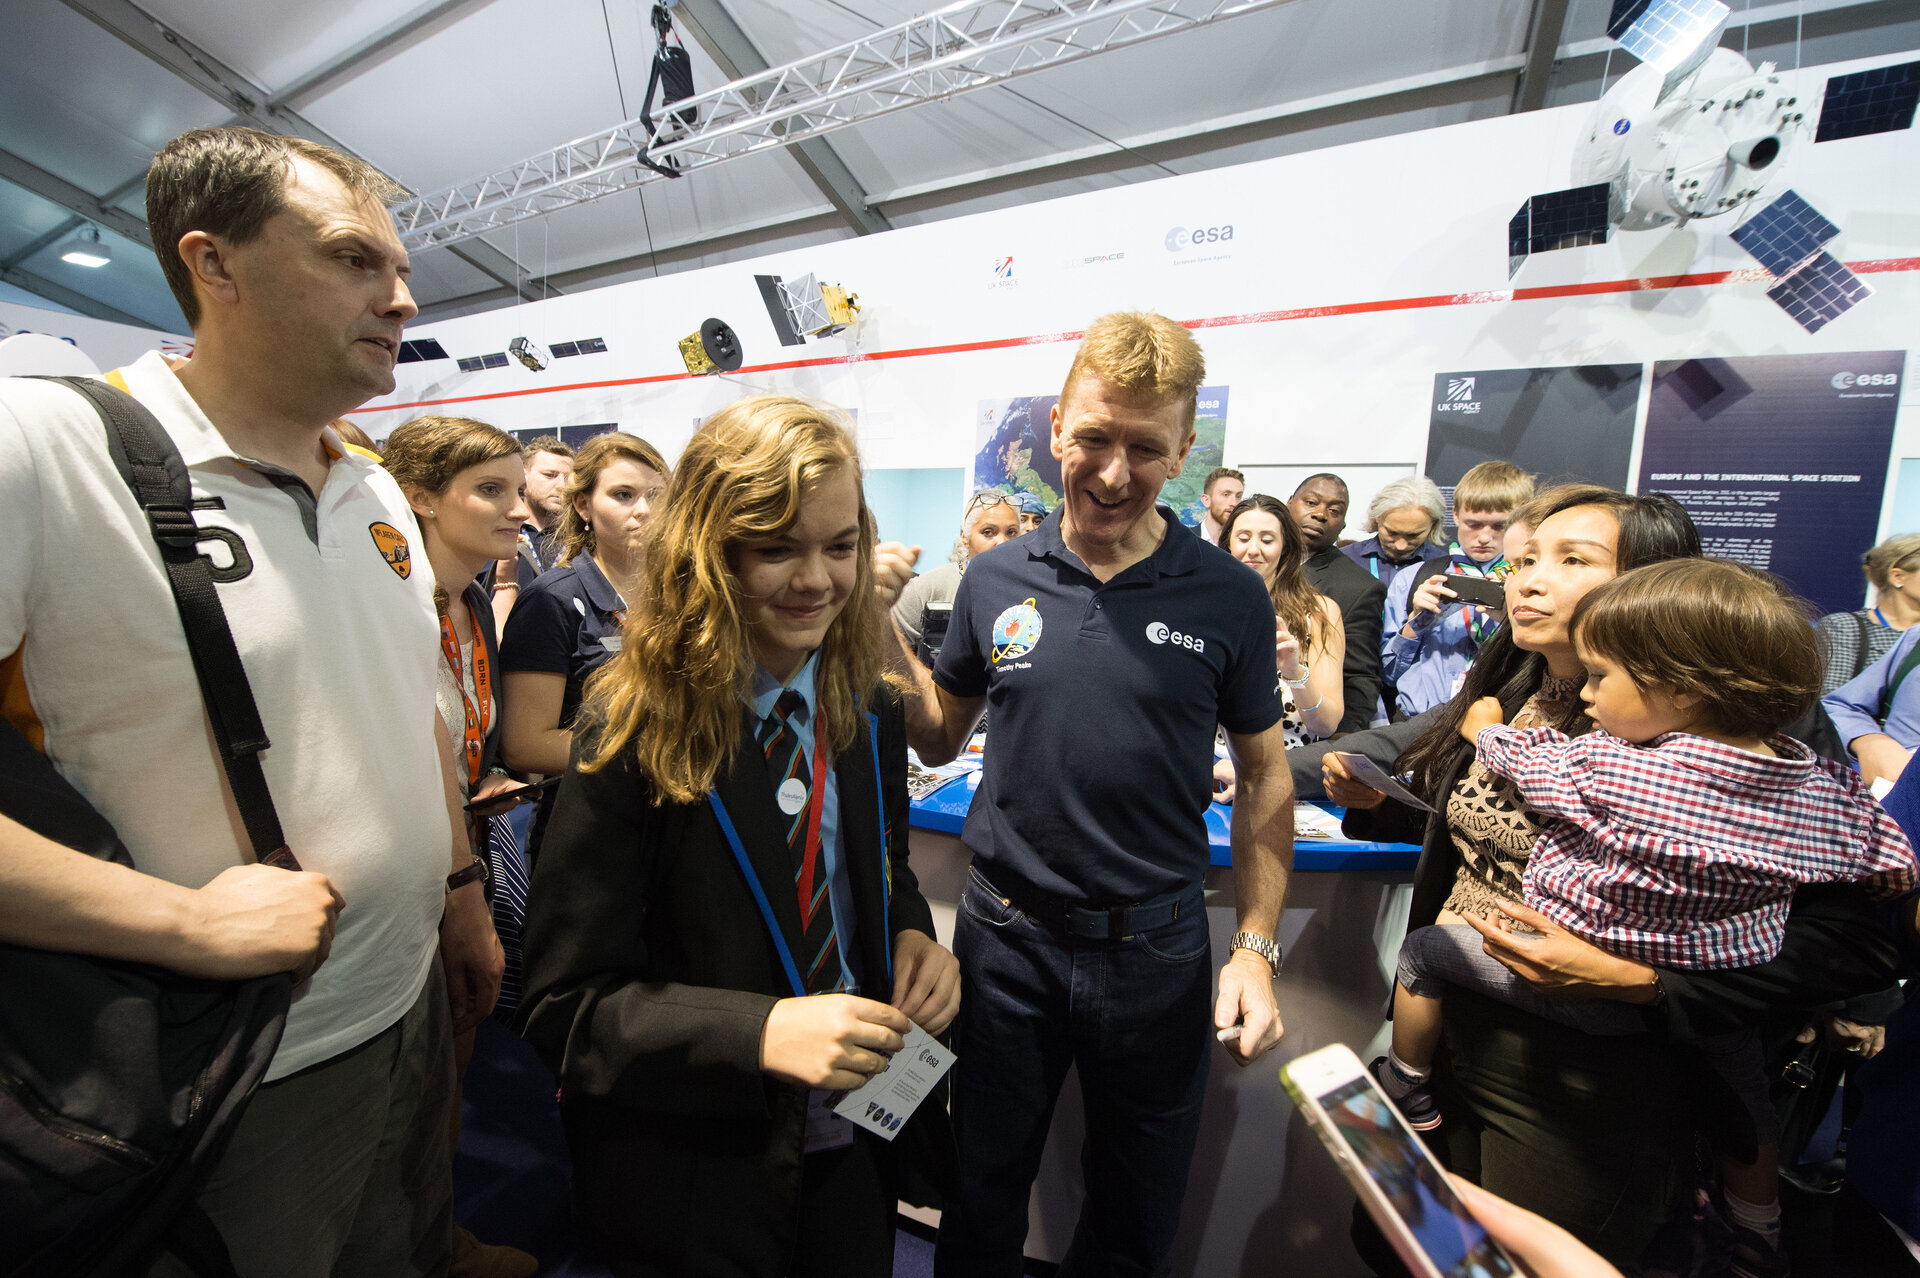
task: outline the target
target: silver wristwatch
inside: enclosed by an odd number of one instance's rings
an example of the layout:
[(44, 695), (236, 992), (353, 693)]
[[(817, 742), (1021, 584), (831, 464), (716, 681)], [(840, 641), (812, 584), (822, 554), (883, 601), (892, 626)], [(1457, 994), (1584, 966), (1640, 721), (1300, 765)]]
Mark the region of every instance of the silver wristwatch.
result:
[(1255, 953), (1267, 961), (1274, 973), (1278, 974), (1283, 958), (1283, 950), (1281, 945), (1275, 940), (1251, 931), (1239, 931), (1232, 936), (1229, 943), (1229, 950), (1245, 949)]

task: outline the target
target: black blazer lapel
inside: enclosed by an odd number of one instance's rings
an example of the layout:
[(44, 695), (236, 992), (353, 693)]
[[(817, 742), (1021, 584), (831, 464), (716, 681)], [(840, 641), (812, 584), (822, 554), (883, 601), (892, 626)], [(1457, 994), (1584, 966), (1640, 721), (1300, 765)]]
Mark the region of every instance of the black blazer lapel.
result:
[(777, 919), (790, 953), (799, 955), (803, 933), (785, 829), (776, 805), (764, 760), (750, 739), (743, 742), (729, 770), (716, 778), (714, 792), (725, 807)]
[(874, 763), (871, 720), (862, 713), (854, 742), (835, 761), (839, 808), (839, 826), (848, 863), (849, 882), (857, 921), (856, 934), (867, 986), (862, 993), (885, 1003), (891, 996), (890, 965), (891, 942), (886, 921), (886, 853), (880, 821), (880, 801)]

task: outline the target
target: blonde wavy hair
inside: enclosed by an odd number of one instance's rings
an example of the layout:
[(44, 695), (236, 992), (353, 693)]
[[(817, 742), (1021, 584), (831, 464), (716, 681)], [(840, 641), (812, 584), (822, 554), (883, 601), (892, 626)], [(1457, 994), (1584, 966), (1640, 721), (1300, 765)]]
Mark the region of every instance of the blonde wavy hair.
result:
[(755, 662), (736, 565), (743, 547), (775, 538), (798, 523), (805, 494), (842, 469), (850, 467), (859, 497), (860, 543), (852, 594), (822, 641), (815, 678), (831, 749), (838, 754), (854, 745), (862, 699), (882, 684), (882, 615), (872, 605), (874, 524), (864, 501), (859, 457), (850, 433), (835, 410), (784, 395), (739, 400), (706, 420), (683, 451), (659, 513), (650, 521), (644, 567), (620, 652), (590, 680), (579, 722), (582, 772), (599, 771), (630, 748), (657, 804), (695, 802), (710, 791), (744, 737), (743, 695)]
[(556, 531), (562, 549), (558, 562), (563, 565), (571, 563), (582, 553), (592, 555), (595, 545), (591, 522), (578, 514), (575, 497), (593, 494), (602, 472), (615, 461), (628, 460), (653, 470), (665, 481), (671, 481), (671, 470), (657, 449), (640, 437), (616, 430), (593, 437), (574, 456), (574, 466), (564, 492), (564, 500)]

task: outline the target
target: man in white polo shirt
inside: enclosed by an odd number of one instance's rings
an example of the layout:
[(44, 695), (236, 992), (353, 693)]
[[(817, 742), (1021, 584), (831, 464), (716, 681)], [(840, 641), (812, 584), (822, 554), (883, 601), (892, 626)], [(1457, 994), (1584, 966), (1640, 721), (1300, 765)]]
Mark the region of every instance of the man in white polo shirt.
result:
[(157, 155), (148, 180), (148, 216), (160, 262), (196, 336), (195, 356), (176, 374), (157, 352), (111, 375), (166, 427), (191, 475), (198, 526), (226, 534), (203, 544), (271, 743), (262, 764), (300, 874), (257, 866), (222, 773), (178, 616), (144, 519), (114, 467), (98, 417), (71, 389), (27, 378), (0, 383), (0, 654), (0, 707), (112, 823), (133, 854), (137, 874), (58, 847), (0, 818), (0, 941), (138, 959), (208, 976), (303, 973), (274, 1063), (201, 1197), (244, 1276), (444, 1273), (450, 1223), (447, 1142), (453, 1076), (450, 1031), (483, 1018), (497, 993), (501, 958), (448, 771), (450, 751), (435, 708), (436, 617), (417, 526), (394, 482), (370, 457), (344, 449), (327, 422), (391, 388), (402, 327), (414, 314), (405, 253), (385, 206), (400, 193), (371, 167), (314, 144), (238, 128), (182, 134)]

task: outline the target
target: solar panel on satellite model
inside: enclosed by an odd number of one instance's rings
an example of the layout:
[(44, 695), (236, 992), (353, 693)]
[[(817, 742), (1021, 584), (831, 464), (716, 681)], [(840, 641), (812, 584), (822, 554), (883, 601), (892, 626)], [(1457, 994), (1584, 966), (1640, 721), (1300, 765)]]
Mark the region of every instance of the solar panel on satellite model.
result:
[(607, 349), (604, 339), (597, 338), (584, 339), (576, 343), (579, 354), (605, 353)]
[(1920, 62), (1911, 62), (1832, 77), (1828, 80), (1815, 141), (1819, 143), (1911, 128), (1920, 96)]
[(1770, 274), (1784, 278), (1798, 266), (1820, 251), (1823, 245), (1839, 233), (1839, 227), (1823, 216), (1794, 191), (1788, 190), (1729, 236), (1758, 261)]
[(553, 358), (563, 358), (577, 355), (579, 352), (577, 343), (572, 342), (553, 343), (548, 348)]
[(1719, 0), (1614, 0), (1606, 34), (1643, 61), (1672, 71), (1691, 61), (1697, 65), (1711, 47), (1710, 40), (1730, 15), (1730, 8)]
[(485, 367), (482, 357), (463, 357), (457, 361), (460, 371), (469, 373), (480, 371)]
[(434, 338), (402, 341), (395, 363), (406, 363), (449, 358), (441, 344)]
[(1823, 251), (1804, 266), (1769, 289), (1767, 295), (1808, 332), (1812, 334), (1872, 294), (1872, 289), (1840, 262)]
[(508, 361), (505, 353), (491, 353), (480, 357), (484, 368), (506, 367)]
[(1509, 222), (1510, 275), (1532, 253), (1607, 243), (1613, 231), (1609, 215), (1611, 184), (1606, 182), (1531, 196)]

